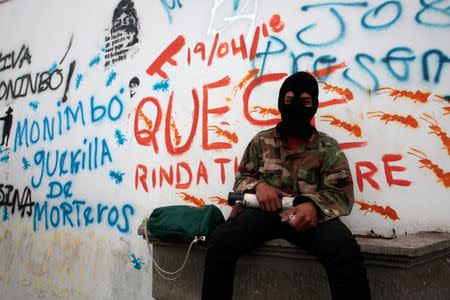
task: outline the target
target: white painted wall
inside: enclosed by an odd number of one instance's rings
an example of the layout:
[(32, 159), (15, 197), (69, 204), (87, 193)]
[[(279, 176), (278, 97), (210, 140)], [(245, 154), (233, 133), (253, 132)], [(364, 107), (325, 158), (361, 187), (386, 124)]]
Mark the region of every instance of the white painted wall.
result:
[[(448, 1), (438, 1), (428, 4), (417, 1), (188, 1), (133, 1), (138, 23), (137, 43), (126, 47), (133, 35), (120, 30), (112, 34), (127, 38), (117, 43), (127, 56), (121, 61), (112, 64), (106, 39), (111, 35), (114, 10), (120, 1), (37, 1), (11, 0), (0, 4), (0, 118), (6, 117), (9, 108), (13, 109), (9, 142), (1, 147), (0, 162), (1, 205), (0, 238), (0, 283), (3, 299), (49, 298), (144, 299), (151, 293), (151, 265), (144, 241), (136, 233), (140, 222), (157, 206), (188, 203), (187, 199), (201, 199), (208, 204), (226, 197), (233, 184), (235, 160), (239, 160), (247, 143), (256, 132), (273, 125), (258, 125), (258, 121), (273, 120), (276, 116), (256, 111), (257, 107), (275, 109), (278, 89), (285, 75), (297, 70), (330, 71), (321, 80), (320, 108), (316, 120), (317, 128), (336, 137), (344, 148), (352, 167), (357, 202), (351, 215), (343, 219), (355, 233), (389, 236), (425, 231), (450, 231), (449, 154), (449, 28)], [(238, 41), (241, 34), (245, 39), (247, 54), (232, 52), (232, 40)], [(33, 82), (42, 75), (42, 91), (26, 86), (28, 73)], [(136, 76), (141, 81), (136, 94), (130, 98), (129, 81)], [(173, 171), (173, 181), (160, 180), (160, 167)], [(245, 75), (256, 68), (264, 82), (255, 85), (254, 77)], [(165, 49), (173, 49), (172, 61), (164, 60)], [(385, 112), (386, 122), (369, 112)], [(336, 118), (334, 123), (322, 121), (325, 114)], [(172, 116), (167, 117), (171, 94), (173, 98)], [(146, 132), (155, 132), (155, 138), (145, 141)], [(421, 151), (421, 158), (411, 154), (413, 148)], [(48, 130), (54, 121), (54, 135), (50, 138)], [(0, 120), (0, 134), (8, 120)], [(218, 204), (226, 216), (230, 208)], [(198, 106), (193, 105), (195, 90), (198, 96)], [(50, 73), (50, 88), (44, 87)], [(178, 48), (168, 47), (178, 40)], [(68, 82), (71, 64), (74, 72)], [(279, 74), (276, 81), (268, 74)], [(216, 50), (212, 51), (217, 34)], [(216, 88), (209, 85), (220, 81)], [(246, 103), (245, 90), (250, 95)]]

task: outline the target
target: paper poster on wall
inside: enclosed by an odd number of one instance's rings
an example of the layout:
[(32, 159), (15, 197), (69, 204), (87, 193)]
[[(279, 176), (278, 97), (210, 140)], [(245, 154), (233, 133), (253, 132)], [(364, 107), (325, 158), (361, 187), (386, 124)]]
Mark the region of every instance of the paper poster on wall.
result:
[(114, 11), (112, 21), (112, 27), (105, 31), (105, 52), (104, 56), (105, 60), (104, 66), (107, 68), (112, 66), (117, 63), (126, 59), (138, 51), (139, 40), (138, 36), (139, 32), (139, 22), (134, 4), (131, 0), (122, 0), (117, 6)]

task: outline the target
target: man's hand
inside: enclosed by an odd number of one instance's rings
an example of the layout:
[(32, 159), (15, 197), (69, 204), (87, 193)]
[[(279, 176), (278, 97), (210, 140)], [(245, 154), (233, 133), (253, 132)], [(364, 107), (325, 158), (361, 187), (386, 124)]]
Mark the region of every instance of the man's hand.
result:
[(315, 228), (317, 225), (317, 221), (318, 217), (317, 210), (315, 206), (312, 202), (306, 202), (301, 204), (294, 207), (288, 211), (282, 219), (282, 222), (287, 222), (297, 231), (301, 232), (309, 230)]
[(291, 196), (291, 195), (277, 188), (271, 186), (265, 182), (260, 182), (256, 187), (256, 197), (259, 203), (261, 209), (265, 211), (278, 211), (281, 207), (281, 203), (280, 198), (284, 196)]

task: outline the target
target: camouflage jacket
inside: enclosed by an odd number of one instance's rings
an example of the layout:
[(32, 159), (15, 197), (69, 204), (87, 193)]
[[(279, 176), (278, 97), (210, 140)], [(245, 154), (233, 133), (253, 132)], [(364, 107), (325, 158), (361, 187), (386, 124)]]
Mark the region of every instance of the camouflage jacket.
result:
[(294, 196), (305, 196), (312, 200), (319, 209), (319, 222), (323, 222), (336, 217), (347, 215), (351, 212), (354, 200), (353, 191), (353, 183), (347, 160), (344, 153), (340, 149), (336, 140), (324, 133), (317, 132), (306, 142), (291, 151), (288, 147), (287, 141), (280, 136), (275, 128), (258, 132), (247, 147), (240, 163), (234, 186), (234, 191), (255, 193), (255, 186), (263, 181)]

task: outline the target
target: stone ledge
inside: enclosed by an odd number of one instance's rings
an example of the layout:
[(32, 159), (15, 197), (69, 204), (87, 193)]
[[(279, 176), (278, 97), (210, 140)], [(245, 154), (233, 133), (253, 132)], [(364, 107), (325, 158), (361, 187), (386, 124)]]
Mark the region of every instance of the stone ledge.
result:
[[(373, 299), (450, 299), (450, 233), (424, 232), (390, 239), (367, 237), (357, 237), (368, 273)], [(235, 285), (234, 299), (278, 299), (291, 298), (295, 295), (302, 295), (303, 299), (330, 299), (326, 275), (322, 266), (315, 258), (302, 249), (282, 239), (276, 239), (267, 242), (248, 254), (241, 257), (238, 262), (235, 282), (247, 282), (247, 289)], [(205, 246), (199, 245), (194, 247), (191, 257), (181, 277), (176, 282), (168, 282), (162, 279), (154, 272), (153, 281), (153, 296), (157, 299), (199, 299), (204, 262)], [(187, 249), (185, 244), (163, 242), (151, 236), (150, 241), (153, 246), (155, 258), (169, 269), (174, 269), (183, 259)], [(144, 231), (146, 220), (144, 220), (137, 231), (145, 239)]]
[[(450, 233), (430, 232), (423, 232), (414, 234), (406, 235), (391, 239), (378, 238), (362, 236), (356, 237), (356, 239), (361, 248), (361, 252), (365, 255), (383, 255), (393, 257), (399, 257), (401, 256), (413, 258), (426, 257), (430, 255), (433, 256), (442, 252), (448, 252), (450, 248)], [(267, 242), (251, 253), (258, 255), (276, 256), (285, 257), (310, 256), (307, 252), (299, 248), (295, 245), (283, 239), (275, 239)], [(150, 235), (149, 239), (152, 244), (169, 245), (176, 247), (186, 247), (185, 244), (170, 243), (161, 241)], [(144, 229), (147, 221), (145, 218), (138, 229), (138, 235), (140, 235), (145, 239)], [(196, 247), (202, 247), (201, 245)]]

